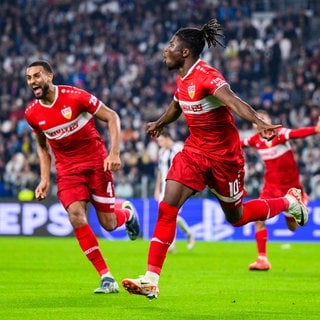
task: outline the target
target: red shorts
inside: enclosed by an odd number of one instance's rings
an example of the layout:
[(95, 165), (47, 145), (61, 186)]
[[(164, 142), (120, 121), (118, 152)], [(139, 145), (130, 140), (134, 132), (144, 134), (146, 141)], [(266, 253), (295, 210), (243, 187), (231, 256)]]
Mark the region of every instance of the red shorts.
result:
[(59, 175), (57, 173), (57, 186), (58, 190), (57, 195), (65, 209), (72, 203), (78, 201), (86, 201), (91, 202), (97, 211), (107, 212), (111, 212), (114, 210), (115, 198), (113, 177), (111, 171), (104, 171), (102, 166), (92, 167), (78, 168), (69, 172)]
[(219, 162), (197, 153), (184, 149), (175, 156), (171, 166), (167, 175), (167, 180), (172, 180), (177, 181), (190, 188), (198, 192), (202, 191), (207, 186), (215, 195), (223, 206), (232, 208), (237, 207), (242, 204), (242, 200), (245, 194), (244, 187), (244, 165), (241, 163), (233, 163)]

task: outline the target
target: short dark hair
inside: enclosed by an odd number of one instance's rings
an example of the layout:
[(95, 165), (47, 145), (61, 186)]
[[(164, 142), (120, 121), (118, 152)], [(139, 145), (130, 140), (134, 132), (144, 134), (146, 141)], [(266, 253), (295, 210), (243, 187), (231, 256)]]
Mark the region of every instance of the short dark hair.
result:
[(270, 117), (270, 116), (266, 110), (264, 109), (259, 109), (257, 110), (256, 111), (256, 112)]
[(41, 66), (48, 72), (53, 74), (53, 69), (48, 61), (44, 60), (37, 60), (29, 64), (27, 68), (29, 68), (35, 66)]
[(165, 129), (161, 132), (160, 136), (162, 136), (166, 138), (170, 138), (173, 139), (171, 134), (169, 130)]

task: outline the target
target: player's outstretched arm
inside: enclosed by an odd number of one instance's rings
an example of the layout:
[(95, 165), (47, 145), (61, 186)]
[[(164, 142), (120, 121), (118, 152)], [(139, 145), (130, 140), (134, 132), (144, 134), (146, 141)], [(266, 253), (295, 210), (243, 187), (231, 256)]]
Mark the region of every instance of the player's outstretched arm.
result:
[(35, 191), (35, 196), (37, 200), (41, 200), (45, 199), (49, 190), (50, 186), (50, 178), (51, 160), (51, 156), (48, 145), (47, 140), (44, 134), (42, 133), (36, 135), (37, 149), (37, 154), (39, 159), (40, 169), (40, 182), (36, 188)]
[(290, 130), (288, 139), (301, 139), (315, 134), (320, 133), (320, 115), (319, 117), (316, 126), (308, 127), (304, 127)]
[(95, 114), (97, 118), (107, 123), (109, 132), (110, 140), (110, 144), (109, 148), (108, 157), (104, 161), (104, 170), (116, 171), (120, 169), (121, 165), (120, 154), (120, 118), (116, 112), (108, 107), (102, 103), (99, 109)]
[(227, 106), (231, 108), (238, 116), (245, 120), (247, 120), (257, 125), (257, 131), (260, 135), (262, 137), (268, 140), (273, 139), (277, 134), (276, 128), (282, 127), (279, 125), (275, 125), (266, 123), (250, 105), (241, 99), (232, 91), (228, 85), (225, 85), (216, 90), (215, 96)]

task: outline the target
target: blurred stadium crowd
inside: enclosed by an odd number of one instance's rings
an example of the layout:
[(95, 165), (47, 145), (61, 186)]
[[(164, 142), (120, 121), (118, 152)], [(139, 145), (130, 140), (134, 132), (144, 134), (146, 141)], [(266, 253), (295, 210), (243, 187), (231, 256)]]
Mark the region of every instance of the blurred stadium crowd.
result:
[[(318, 19), (320, 8), (316, 1), (297, 1), (201, 0), (159, 0), (81, 1), (59, 0), (1, 0), (0, 16), (0, 197), (17, 197), (20, 191), (29, 188), (33, 189), (39, 181), (38, 164), (31, 132), (24, 119), (24, 111), (27, 104), (33, 97), (25, 83), (25, 66), (37, 58), (50, 60), (55, 70), (55, 83), (74, 85), (93, 93), (120, 114), (122, 124), (122, 138), (121, 155), (124, 168), (115, 174), (117, 197), (152, 197), (158, 147), (155, 141), (145, 134), (144, 124), (157, 118), (167, 106), (172, 97), (175, 85), (175, 72), (169, 72), (162, 62), (162, 50), (178, 28), (191, 25), (200, 26), (213, 17), (217, 18), (224, 28), (224, 47), (205, 50), (203, 58), (221, 71), (231, 85), (232, 89), (255, 108), (268, 110), (275, 122), (292, 128), (315, 125), (320, 112), (320, 41), (318, 35)], [(313, 199), (320, 198), (320, 148), (319, 135), (291, 142), (297, 157), (304, 186)], [(261, 183), (263, 168), (256, 151), (246, 150), (247, 164), (247, 187), (250, 196), (257, 196)], [(188, 133), (183, 118), (169, 127), (175, 140), (184, 139)], [(252, 133), (251, 124), (236, 118), (241, 136)], [(108, 145), (108, 133), (105, 126), (98, 122), (99, 128)], [(57, 191), (53, 183), (52, 196)], [(53, 182), (56, 172), (52, 169)]]

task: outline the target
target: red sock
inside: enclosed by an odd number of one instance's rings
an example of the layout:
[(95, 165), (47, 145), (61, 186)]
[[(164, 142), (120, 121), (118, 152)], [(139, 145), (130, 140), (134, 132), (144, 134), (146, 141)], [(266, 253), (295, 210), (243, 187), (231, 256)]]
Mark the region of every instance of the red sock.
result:
[(168, 249), (170, 245), (174, 239), (176, 231), (176, 220), (179, 209), (161, 201), (159, 205), (158, 216), (157, 222), (155, 228), (150, 244), (148, 258), (148, 271), (154, 272), (160, 274)]
[(91, 228), (88, 224), (87, 224), (73, 230), (77, 239), (82, 250), (87, 257), (101, 276), (109, 271), (105, 261), (99, 248), (98, 242), (96, 237)]
[(130, 210), (121, 207), (123, 202), (116, 202), (115, 204), (115, 208), (114, 212), (116, 216), (117, 222), (117, 228), (121, 226), (129, 220), (131, 214)]
[(256, 240), (257, 248), (258, 252), (258, 256), (266, 256), (266, 245), (268, 237), (268, 232), (266, 228), (265, 228), (256, 232), (255, 236)]
[(232, 226), (242, 226), (250, 222), (259, 220), (264, 221), (275, 216), (288, 209), (289, 205), (288, 200), (284, 197), (279, 198), (271, 199), (257, 199), (251, 200), (243, 204), (243, 213), (241, 219), (236, 223)]

